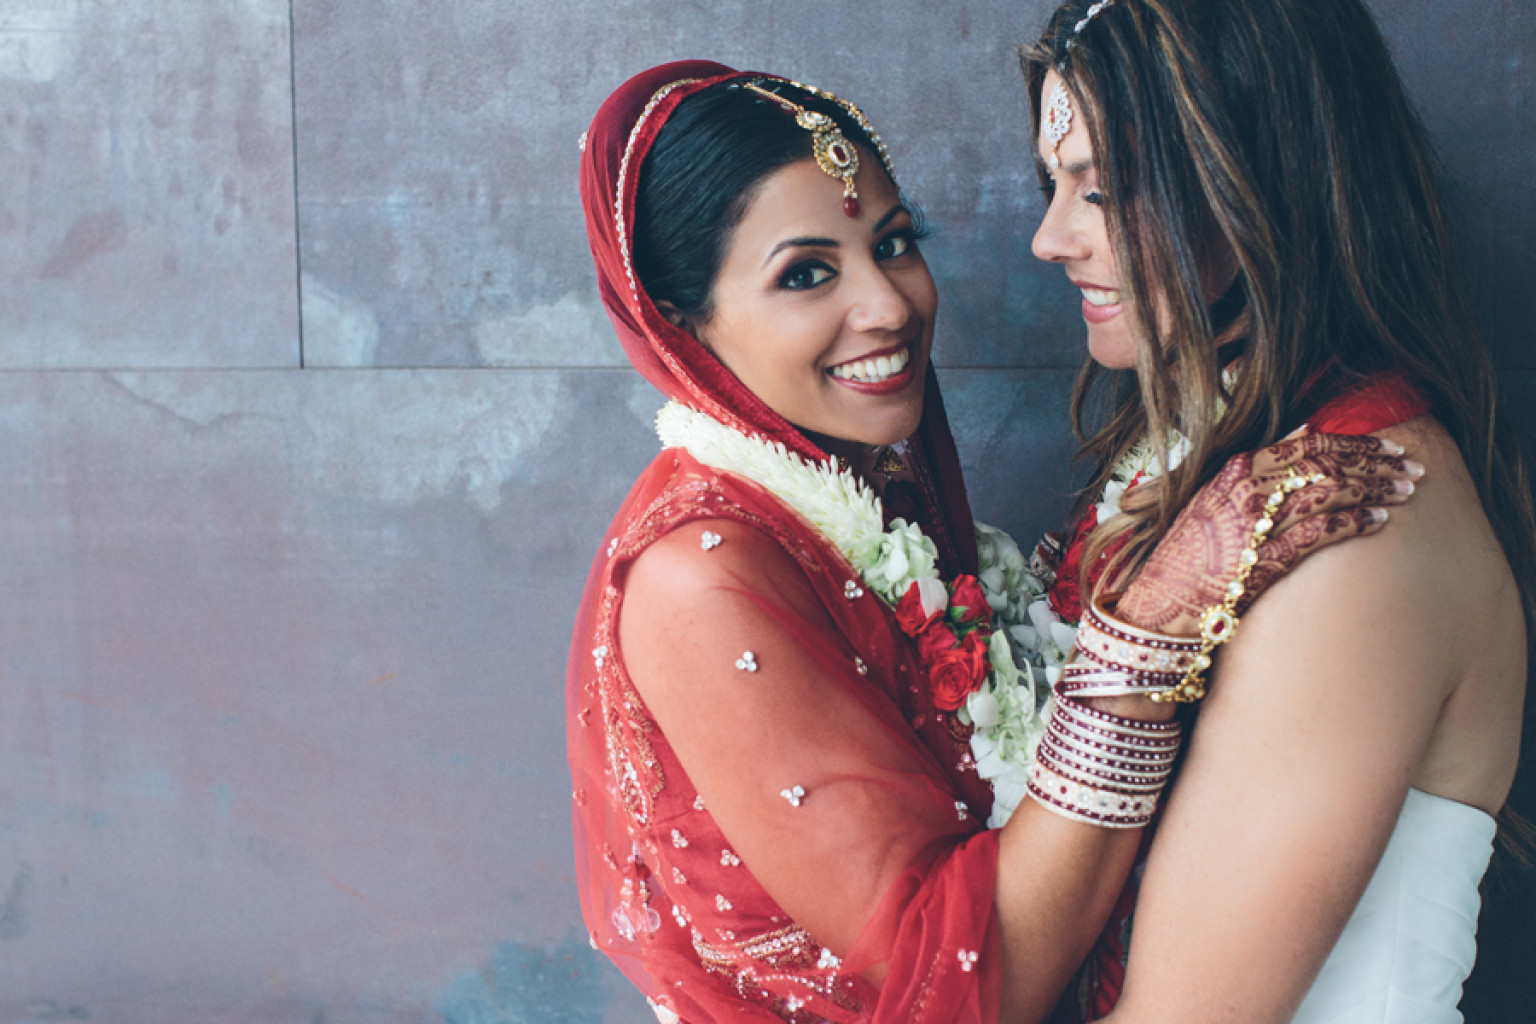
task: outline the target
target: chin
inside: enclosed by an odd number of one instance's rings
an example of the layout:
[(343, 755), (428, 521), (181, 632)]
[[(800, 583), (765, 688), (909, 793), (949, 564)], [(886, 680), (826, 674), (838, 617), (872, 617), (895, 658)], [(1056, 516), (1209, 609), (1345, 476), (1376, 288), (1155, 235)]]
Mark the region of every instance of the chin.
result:
[(921, 389), (914, 401), (898, 409), (885, 409), (874, 415), (862, 415), (852, 418), (845, 414), (837, 424), (827, 423), (825, 429), (809, 428), (800, 425), (802, 430), (838, 441), (869, 446), (888, 446), (904, 440), (916, 432), (921, 422), (923, 406)]
[(921, 421), (921, 416), (919, 415), (903, 421), (903, 425), (894, 427), (890, 429), (874, 432), (859, 440), (862, 443), (875, 446), (888, 446), (904, 440), (910, 437), (916, 432)]
[(1124, 330), (1124, 314), (1112, 323), (1100, 328), (1090, 327), (1088, 331), (1088, 350), (1091, 358), (1105, 368), (1119, 370), (1137, 368), (1137, 351), (1135, 342), (1129, 331)]
[(914, 395), (904, 396), (905, 400), (899, 409), (882, 410), (882, 415), (867, 420), (866, 436), (859, 439), (863, 443), (873, 445), (890, 445), (906, 439), (916, 432), (921, 422), (924, 406), (925, 382), (919, 379)]

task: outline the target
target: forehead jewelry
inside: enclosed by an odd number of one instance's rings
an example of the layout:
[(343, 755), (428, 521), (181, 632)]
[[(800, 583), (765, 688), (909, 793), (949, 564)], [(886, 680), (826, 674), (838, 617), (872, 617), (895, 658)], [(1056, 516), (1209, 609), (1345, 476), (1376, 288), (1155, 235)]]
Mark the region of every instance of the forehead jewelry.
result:
[[(1073, 115), (1069, 94), (1063, 82), (1058, 82), (1052, 91), (1045, 117), (1046, 135), (1052, 145), (1052, 152), (1048, 162), (1051, 169), (1057, 169), (1061, 165), (1058, 153), (1059, 144), (1069, 132)], [(1089, 6), (1083, 17), (1075, 23), (1072, 33), (1066, 44), (1066, 49), (1070, 50), (1076, 46), (1078, 37), (1091, 22), (1114, 4), (1116, 0), (1099, 0)], [(1064, 73), (1065, 61), (1057, 69)]]
[[(855, 177), (860, 165), (857, 150), (841, 132), (834, 120), (829, 116), (807, 108), (754, 82), (745, 82), (744, 87), (764, 96), (795, 116), (796, 123), (813, 134), (813, 153), (818, 166), (827, 174), (840, 180), (844, 187), (843, 211), (849, 218), (856, 218), (860, 213)], [(889, 173), (890, 165), (884, 146), (869, 127), (861, 112), (851, 104), (821, 90), (791, 82), (790, 84), (805, 91), (839, 103), (874, 140)]]
[(1075, 23), (1072, 38), (1067, 45), (1069, 49), (1076, 43), (1076, 39), (1095, 18), (1114, 4), (1115, 0), (1099, 0), (1089, 7), (1085, 13), (1084, 17)]
[(1045, 130), (1047, 138), (1051, 145), (1051, 154), (1047, 163), (1053, 170), (1060, 167), (1059, 146), (1069, 132), (1073, 115), (1069, 94), (1063, 82), (1058, 81), (1053, 88), (1045, 114)]

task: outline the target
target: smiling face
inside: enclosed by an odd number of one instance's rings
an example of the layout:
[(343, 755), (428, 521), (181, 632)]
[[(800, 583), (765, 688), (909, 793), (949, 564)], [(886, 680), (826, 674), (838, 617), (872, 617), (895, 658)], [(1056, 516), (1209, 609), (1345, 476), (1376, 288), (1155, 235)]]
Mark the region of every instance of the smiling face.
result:
[[(1047, 190), (1049, 206), (1033, 240), (1032, 251), (1039, 259), (1061, 265), (1082, 294), (1082, 315), (1087, 325), (1089, 352), (1096, 361), (1109, 368), (1134, 368), (1139, 337), (1134, 316), (1128, 314), (1129, 288), (1123, 289), (1118, 259), (1110, 240), (1102, 193), (1093, 157), (1091, 140), (1081, 103), (1072, 98), (1073, 115), (1069, 129), (1055, 151), (1060, 166), (1050, 167), (1053, 151), (1043, 118), (1036, 149), (1053, 185)], [(1043, 110), (1049, 108), (1051, 95), (1062, 79), (1052, 70), (1042, 81)]]
[(937, 299), (935, 284), (917, 247), (913, 221), (875, 157), (861, 152), (858, 217), (844, 213), (842, 185), (809, 160), (796, 161), (763, 178), (731, 238), (713, 289), (709, 318), (696, 324), (663, 306), (663, 312), (694, 335), (767, 405), (804, 432), (832, 439), (875, 445), (888, 445), (912, 435), (920, 422)]

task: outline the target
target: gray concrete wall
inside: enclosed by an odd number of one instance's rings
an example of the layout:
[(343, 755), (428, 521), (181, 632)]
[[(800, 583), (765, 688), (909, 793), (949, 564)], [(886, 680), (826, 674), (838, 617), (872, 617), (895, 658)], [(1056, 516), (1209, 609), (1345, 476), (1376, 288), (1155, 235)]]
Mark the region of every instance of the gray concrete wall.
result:
[[(625, 368), (593, 289), (575, 188), (576, 140), (605, 93), (631, 73), (663, 60), (698, 55), (799, 76), (858, 99), (891, 144), (902, 178), (936, 226), (928, 251), (945, 297), (937, 356), (979, 515), (1028, 537), (1060, 519), (1067, 485), (1065, 403), (1082, 331), (1068, 284), (1028, 256), (1037, 207), (1014, 47), (1043, 23), (1046, 3), (720, 4), (419, 2), (363, 5), (326, 0), (0, 0), (0, 606), (0, 1022), (641, 1022), (650, 1015), (584, 941), (572, 889), (561, 695), (567, 629), (597, 536), (654, 444), (646, 423), (658, 399)], [(1526, 3), (1375, 3), (1444, 157), (1484, 315), (1529, 437), (1536, 433), (1536, 358), (1524, 285), (1536, 269), (1535, 9)], [(1512, 1020), (1528, 999), (1536, 900), (1525, 874), (1484, 914), (1484, 963), (1468, 1001), (1473, 1020)]]

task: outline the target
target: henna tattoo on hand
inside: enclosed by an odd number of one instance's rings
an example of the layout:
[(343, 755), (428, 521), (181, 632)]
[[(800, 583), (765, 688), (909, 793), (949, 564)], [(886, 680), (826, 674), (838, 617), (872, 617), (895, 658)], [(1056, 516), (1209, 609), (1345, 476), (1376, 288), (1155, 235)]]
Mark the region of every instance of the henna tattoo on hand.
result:
[(1192, 636), (1203, 611), (1222, 600), (1272, 491), (1293, 472), (1328, 478), (1290, 495), (1275, 518), (1275, 525), (1257, 552), (1258, 557), (1237, 610), (1244, 611), (1258, 595), (1321, 547), (1361, 533), (1376, 524), (1368, 509), (1396, 496), (1396, 480), (1407, 473), (1402, 459), (1382, 454), (1381, 444), (1376, 438), (1305, 434), (1254, 453), (1235, 456), (1187, 504), (1118, 603), (1117, 615), (1136, 626)]

